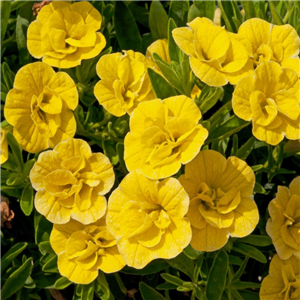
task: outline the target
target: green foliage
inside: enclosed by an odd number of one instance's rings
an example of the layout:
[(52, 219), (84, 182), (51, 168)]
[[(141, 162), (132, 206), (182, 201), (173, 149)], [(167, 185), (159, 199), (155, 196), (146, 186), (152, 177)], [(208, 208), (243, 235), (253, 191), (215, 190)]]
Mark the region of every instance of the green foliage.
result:
[[(69, 74), (76, 84), (80, 102), (74, 113), (77, 126), (75, 137), (84, 139), (98, 152), (102, 152), (111, 160), (116, 176), (115, 188), (128, 172), (124, 159), (124, 139), (129, 130), (129, 114), (117, 118), (107, 112), (98, 102), (94, 94), (94, 88), (99, 79), (96, 73), (96, 64), (103, 55), (130, 49), (145, 54), (148, 46), (158, 39), (167, 39), (170, 62), (166, 62), (155, 52), (153, 58), (160, 71), (147, 70), (156, 97), (162, 99), (177, 95), (191, 96), (191, 92), (196, 85), (202, 93), (194, 100), (202, 114), (201, 123), (210, 133), (202, 149), (212, 149), (220, 152), (226, 157), (233, 155), (247, 162), (255, 174), (254, 198), (260, 213), (260, 221), (253, 234), (242, 238), (231, 238), (223, 248), (215, 252), (205, 252), (194, 250), (190, 244), (178, 256), (171, 259), (155, 259), (141, 270), (126, 266), (118, 273), (106, 274), (100, 271), (95, 281), (86, 285), (75, 284), (60, 274), (57, 265), (58, 258), (49, 241), (53, 225), (34, 208), (34, 191), (29, 178), (29, 174), (40, 153), (32, 154), (21, 149), (13, 134), (13, 128), (5, 119), (3, 111), (7, 95), (14, 85), (15, 75), (21, 67), (36, 60), (29, 53), (27, 47), (27, 32), (29, 24), (36, 19), (32, 13), (32, 1), (1, 1), (1, 128), (7, 130), (9, 157), (1, 166), (1, 194), (9, 198), (10, 206), (15, 214), (11, 228), (2, 228), (1, 239), (3, 249), (1, 268), (2, 299), (52, 299), (49, 289), (60, 290), (67, 299), (82, 300), (102, 299), (107, 300), (145, 299), (167, 300), (184, 298), (207, 300), (259, 300), (260, 281), (256, 278), (266, 276), (269, 268), (268, 258), (276, 253), (271, 239), (265, 229), (268, 216), (268, 204), (275, 196), (278, 185), (287, 186), (300, 172), (299, 148), (286, 153), (287, 139), (275, 147), (257, 140), (253, 135), (250, 123), (239, 118), (233, 113), (231, 100), (234, 87), (229, 84), (222, 87), (210, 87), (196, 78), (191, 69), (188, 56), (182, 52), (173, 39), (172, 32), (175, 28), (184, 27), (198, 16), (214, 20), (216, 7), (221, 10), (221, 26), (235, 34), (243, 22), (251, 18), (261, 18), (276, 25), (291, 24), (300, 35), (300, 1), (174, 1), (91, 1), (92, 5), (102, 14), (102, 26), (100, 30), (106, 39), (106, 47), (98, 56), (82, 61), (80, 66), (69, 69), (59, 70)], [(174, 176), (178, 178), (184, 171), (184, 167)]]

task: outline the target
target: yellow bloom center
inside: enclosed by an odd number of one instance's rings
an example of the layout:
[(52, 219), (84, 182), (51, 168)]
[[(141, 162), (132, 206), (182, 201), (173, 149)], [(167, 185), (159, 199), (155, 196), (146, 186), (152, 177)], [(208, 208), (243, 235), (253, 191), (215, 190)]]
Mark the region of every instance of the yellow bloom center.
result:
[[(134, 237), (138, 239), (139, 243), (146, 247), (152, 247), (157, 245), (160, 241), (162, 236), (171, 223), (171, 218), (161, 205), (154, 203), (144, 202), (130, 201), (124, 205), (120, 213), (119, 221), (120, 223), (120, 228), (123, 232), (124, 236), (128, 238), (132, 238)], [(128, 210), (132, 211), (136, 217), (136, 219), (132, 220), (131, 215), (132, 214), (128, 215)]]
[(280, 293), (278, 294), (280, 295), (282, 299), (299, 299), (300, 295), (300, 275), (295, 275), (292, 265), (284, 265), (281, 270), (284, 283), (284, 287)]
[(262, 44), (257, 50), (254, 54), (253, 57), (253, 62), (256, 66), (261, 63), (271, 60), (273, 56), (273, 52), (270, 46), (265, 44)]
[(62, 100), (58, 94), (53, 90), (47, 87), (44, 87), (43, 92), (39, 96), (33, 95), (31, 99), (31, 114), (30, 116), (32, 120), (37, 127), (41, 134), (42, 134), (46, 137), (53, 137), (56, 133), (61, 124), (61, 119), (60, 115), (62, 111)]
[(290, 200), (287, 206), (285, 211), (283, 213), (284, 218), (285, 216), (285, 220), (280, 229), (281, 235), (284, 242), (291, 247), (295, 249), (299, 249), (300, 241), (300, 212), (299, 208), (294, 206), (294, 203), (296, 203), (300, 200), (300, 196), (298, 195), (293, 195)]
[(90, 200), (93, 187), (99, 186), (101, 182), (99, 175), (91, 171), (87, 171), (88, 163), (84, 157), (71, 157), (68, 159), (64, 160), (61, 164), (62, 169), (51, 171), (44, 179), (44, 183), (45, 189), (50, 195), (55, 196), (60, 205), (67, 208), (71, 208), (76, 204), (80, 210), (86, 210), (90, 208), (92, 204), (91, 200)]
[(237, 189), (233, 188), (226, 192), (223, 191), (219, 188), (214, 188), (207, 185), (206, 183), (202, 182), (199, 187), (198, 195), (191, 200), (191, 204), (195, 205), (195, 201), (199, 205), (198, 208), (200, 213), (208, 223), (214, 227), (221, 228), (226, 228), (232, 225), (234, 218), (233, 210), (240, 204), (241, 200), (240, 192)]
[(66, 242), (66, 253), (69, 260), (73, 260), (76, 264), (81, 266), (82, 268), (86, 270), (90, 269), (96, 264), (99, 257), (105, 255), (106, 249), (112, 247), (116, 245), (116, 241), (104, 226), (89, 225), (84, 230), (73, 232)]

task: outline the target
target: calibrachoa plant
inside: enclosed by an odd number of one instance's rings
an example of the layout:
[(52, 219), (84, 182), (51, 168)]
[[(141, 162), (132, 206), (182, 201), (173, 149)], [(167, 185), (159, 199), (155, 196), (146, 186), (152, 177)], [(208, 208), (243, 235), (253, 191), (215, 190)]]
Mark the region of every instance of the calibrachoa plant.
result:
[(1, 271), (1, 299), (144, 300), (298, 300), (300, 296), (300, 61), (300, 1), (184, 1), (53, 1), (34, 2), (28, 1), (1, 1), (1, 242), (2, 246)]

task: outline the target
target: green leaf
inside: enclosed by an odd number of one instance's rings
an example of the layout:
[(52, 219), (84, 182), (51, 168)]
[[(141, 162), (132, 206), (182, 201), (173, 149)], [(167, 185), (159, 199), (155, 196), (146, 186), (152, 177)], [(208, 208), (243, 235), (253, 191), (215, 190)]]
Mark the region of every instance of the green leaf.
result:
[(206, 113), (206, 112), (212, 108), (223, 95), (224, 93), (224, 91), (222, 87), (213, 87), (205, 86), (203, 90), (202, 89), (199, 99), (196, 101), (199, 103), (199, 107), (202, 114)]
[(5, 194), (6, 195), (17, 198), (20, 198), (21, 196), (21, 191), (20, 189), (16, 189), (16, 187), (12, 187), (3, 185), (1, 185), (1, 192)]
[(14, 136), (9, 131), (7, 134), (7, 140), (10, 147), (15, 158), (18, 163), (19, 169), (21, 172), (23, 169), (23, 163), (22, 150), (19, 145)]
[(35, 243), (38, 244), (39, 244), (44, 241), (49, 241), (50, 234), (53, 226), (53, 224), (47, 220), (44, 216), (35, 211), (34, 219), (35, 235)]
[(193, 278), (194, 266), (194, 265), (191, 259), (184, 254), (186, 253), (181, 253), (176, 257), (172, 259), (168, 260), (167, 259), (168, 264), (174, 268), (182, 272), (188, 276), (192, 279)]
[(267, 194), (266, 190), (257, 182), (255, 182), (254, 191), (253, 189), (254, 193), (263, 194)]
[(116, 34), (117, 39), (121, 49), (124, 50), (131, 50), (135, 51), (142, 52), (142, 41), (140, 33), (138, 27), (132, 14), (123, 1), (116, 1), (115, 8), (115, 13), (114, 17)]
[[(44, 272), (39, 272), (31, 275), (32, 278), (38, 288), (43, 288), (41, 289), (48, 288), (54, 288), (55, 281), (56, 282), (62, 276), (58, 273), (53, 273), (47, 274)], [(50, 299), (52, 300), (52, 298)]]
[(194, 4), (197, 8), (201, 14), (201, 17), (205, 17), (211, 19), (213, 22), (215, 10), (215, 1), (200, 1), (194, 0)]
[[(2, 70), (1, 68), (2, 74), (2, 80), (4, 83), (7, 89), (9, 90), (13, 88), (13, 84), (15, 75), (11, 70), (9, 66), (5, 61), (2, 65)], [(1, 5), (3, 2), (4, 1), (1, 1)]]
[(128, 6), (128, 7), (131, 11), (136, 21), (142, 25), (147, 28), (149, 28), (149, 12), (145, 7), (138, 5), (137, 5), (135, 1), (132, 1)]
[(219, 251), (216, 257), (215, 258), (209, 274), (206, 289), (206, 293), (207, 299), (209, 299), (220, 300), (224, 291), (226, 283), (226, 278), (228, 270), (229, 261), (228, 256), (225, 251)]
[(166, 282), (161, 284), (157, 286), (156, 285), (156, 289), (160, 290), (164, 290), (177, 289), (178, 285), (173, 284), (168, 282)]
[[(179, 52), (181, 51), (175, 42), (172, 35), (172, 31), (177, 27), (173, 19), (171, 18), (170, 17), (168, 24), (168, 46), (169, 56), (171, 61), (174, 61), (179, 63)], [(171, 3), (173, 3), (172, 1)]]
[(245, 12), (246, 19), (255, 18), (256, 16), (255, 12), (255, 8), (253, 0), (249, 0), (251, 1), (243, 1), (242, 4), (243, 7)]
[(268, 2), (269, 4), (270, 10), (272, 15), (273, 21), (276, 25), (284, 25), (284, 23), (281, 17), (277, 11), (275, 6), (273, 2), (274, 1), (270, 1)]
[(165, 300), (165, 298), (159, 293), (154, 289), (143, 282), (140, 282), (139, 285), (140, 291), (142, 296), (144, 300), (154, 300), (152, 299), (159, 300)]
[(94, 283), (95, 294), (99, 296), (102, 300), (113, 300), (114, 298), (108, 286), (104, 273), (101, 271), (99, 271), (99, 274), (96, 280)]
[(178, 277), (173, 275), (171, 275), (167, 273), (163, 273), (161, 274), (160, 274), (163, 279), (168, 282), (178, 286), (183, 286), (183, 285), (185, 281), (184, 281)]
[(33, 260), (34, 259), (30, 258), (23, 263), (23, 265), (13, 272), (5, 282), (6, 283), (2, 286), (1, 295), (1, 299), (4, 300), (8, 298), (18, 291), (19, 289), (23, 287), (27, 279), (31, 272), (33, 265)]
[(66, 288), (67, 287), (73, 283), (70, 281), (65, 277), (62, 277), (60, 278), (55, 282), (54, 287), (55, 289), (62, 290)]
[(239, 131), (251, 123), (238, 118), (236, 115), (233, 115), (218, 127), (210, 133), (208, 139), (206, 140), (206, 144), (222, 139), (224, 139)]
[(252, 288), (250, 289), (254, 288), (258, 288), (259, 289), (261, 285), (262, 284), (257, 283), (249, 282), (236, 281), (238, 282), (235, 282), (231, 284), (230, 284), (229, 288), (232, 289), (243, 289)]
[(224, 1), (218, 0), (218, 5), (221, 10), (221, 16), (225, 23), (225, 26), (227, 30), (235, 33), (237, 32), (234, 22), (231, 18), (235, 15), (234, 14), (233, 8), (231, 2), (233, 1)]
[(199, 275), (201, 274), (201, 269), (203, 262), (204, 256), (202, 255), (198, 260), (194, 268), (193, 280), (194, 282), (198, 282)]
[(14, 0), (11, 4), (11, 12), (27, 4), (27, 3), (31, 3), (31, 8), (32, 6), (32, 1), (15, 0)]
[(107, 20), (111, 19), (114, 13), (114, 6), (111, 4), (107, 4), (104, 9), (103, 11), (103, 15)]
[(235, 272), (233, 279), (232, 277), (232, 282), (234, 282), (238, 280), (242, 275), (243, 274), (249, 259), (249, 258), (248, 254), (240, 267), (236, 273)]
[(169, 98), (167, 97), (175, 96), (177, 95), (175, 91), (171, 85), (160, 75), (153, 70), (149, 68), (148, 69), (148, 73), (152, 86), (157, 98), (162, 99)]
[(154, 40), (166, 38), (168, 37), (168, 30), (167, 32), (168, 26), (168, 17), (166, 12), (160, 1), (154, 0), (153, 2), (152, 0), (150, 7), (149, 24), (151, 32), (151, 34)]
[(242, 261), (239, 257), (231, 255), (228, 255), (229, 259), (229, 263), (234, 265), (238, 265), (238, 266), (242, 265), (243, 261), (243, 259)]
[(41, 253), (44, 254), (48, 253), (51, 254), (55, 254), (54, 250), (53, 250), (49, 241), (46, 241), (39, 243), (38, 247), (39, 247)]
[(156, 52), (155, 54), (154, 52), (153, 57), (156, 63), (160, 69), (167, 80), (172, 84), (173, 88), (175, 88), (182, 94), (184, 94), (184, 90), (183, 89), (182, 84), (177, 74), (171, 67), (168, 63), (164, 62)]
[(183, 0), (181, 1), (171, 1), (171, 2), (169, 10), (169, 17), (173, 19), (177, 25), (179, 27), (186, 26), (189, 8), (190, 8), (189, 1)]
[(33, 208), (33, 204), (34, 194), (31, 184), (28, 184), (23, 190), (20, 201), (20, 205), (23, 212), (26, 216), (29, 216), (31, 213)]
[(7, 27), (8, 22), (11, 10), (11, 1), (1, 1), (1, 43), (2, 43), (4, 38)]
[(26, 248), (28, 244), (25, 242), (21, 242), (16, 244), (11, 248), (11, 249), (2, 256), (1, 261), (1, 274), (2, 274), (11, 262)]
[(119, 143), (116, 145), (116, 149), (118, 157), (119, 162), (122, 168), (127, 175), (128, 171), (124, 160), (124, 145), (123, 143)]
[(104, 151), (104, 153), (110, 160), (112, 164), (112, 165), (116, 165), (118, 162), (118, 155), (116, 149), (113, 147), (115, 146), (113, 142), (105, 140), (103, 140), (102, 143), (102, 147)]
[(252, 137), (245, 143), (237, 150), (236, 155), (237, 157), (243, 160), (247, 160), (246, 159), (253, 149), (254, 148), (254, 144), (256, 140), (254, 137)]
[(94, 299), (93, 295), (94, 297), (94, 282), (91, 283), (86, 285), (82, 285), (81, 292), (80, 297), (81, 295), (81, 299), (88, 300), (92, 300)]
[(145, 267), (142, 269), (137, 269), (126, 266), (121, 270), (122, 273), (136, 275), (143, 275), (141, 276), (157, 273), (166, 268), (170, 266), (169, 265), (166, 261), (167, 260), (157, 259), (150, 263)]
[(53, 273), (57, 273), (58, 272), (57, 263), (57, 257), (58, 259), (57, 255), (49, 255), (49, 257), (44, 265), (43, 264), (42, 270), (45, 272)]
[(245, 255), (249, 255), (252, 258), (262, 263), (266, 263), (267, 261), (267, 260), (264, 254), (256, 248), (245, 244), (240, 243), (236, 242), (238, 243), (235, 243), (232, 249), (233, 250), (239, 253), (241, 253)]
[(193, 4), (192, 4), (189, 10), (188, 15), (188, 22), (190, 22), (196, 18), (199, 17), (201, 17), (201, 14), (197, 7)]
[(29, 25), (34, 18), (33, 16), (32, 9), (32, 3), (28, 2), (28, 3), (20, 8), (17, 18), (16, 25), (16, 40), (19, 52), (19, 60), (21, 65), (31, 62), (31, 57), (28, 51), (27, 46), (27, 30)]
[(189, 245), (183, 250), (185, 254), (185, 255), (194, 260), (198, 259), (198, 258), (204, 254), (204, 252), (202, 251), (198, 251), (191, 247), (193, 246)]
[(262, 247), (271, 245), (272, 243), (272, 239), (268, 236), (256, 235), (252, 234), (248, 236), (243, 238), (240, 238), (239, 241), (240, 242), (249, 244)]
[(260, 298), (259, 299), (259, 294), (257, 293), (252, 292), (248, 291), (241, 291), (239, 292), (243, 300), (259, 300)]

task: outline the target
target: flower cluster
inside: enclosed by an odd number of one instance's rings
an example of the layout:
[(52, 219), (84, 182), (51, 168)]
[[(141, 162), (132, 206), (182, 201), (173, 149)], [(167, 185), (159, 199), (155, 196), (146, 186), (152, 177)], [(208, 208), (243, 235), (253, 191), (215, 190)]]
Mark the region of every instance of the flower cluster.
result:
[(96, 31), (100, 29), (102, 17), (99, 12), (88, 1), (72, 3), (61, 1), (54, 1), (44, 7), (38, 14), (37, 20), (31, 23), (28, 29), (27, 42), (28, 51), (36, 58), (43, 58), (43, 62), (55, 67), (62, 68), (70, 68), (81, 64), (81, 59), (89, 59), (98, 55), (106, 45), (106, 41), (103, 35)]
[[(212, 252), (223, 248), (230, 238), (229, 248), (240, 238), (250, 235), (259, 223), (259, 212), (254, 197), (256, 179), (253, 169), (244, 161), (251, 151), (239, 146), (240, 140), (229, 137), (252, 122), (251, 143), (255, 138), (270, 145), (268, 162), (260, 169), (277, 177), (283, 155), (280, 151), (288, 148), (299, 151), (300, 131), (300, 62), (299, 55), (300, 37), (291, 25), (274, 25), (257, 18), (248, 19), (233, 33), (221, 26), (220, 9), (215, 14), (218, 25), (206, 17), (197, 17), (185, 26), (169, 30), (174, 21), (169, 23), (168, 40), (161, 38), (150, 44), (154, 35), (144, 39), (140, 48), (147, 49), (145, 54), (127, 49), (112, 54), (109, 42), (104, 55), (99, 54), (106, 45), (105, 36), (99, 32), (103, 16), (87, 1), (73, 2), (54, 1), (43, 7), (28, 29), (27, 42), (29, 53), (41, 61), (28, 64), (19, 69), (5, 99), (4, 115), (10, 127), (5, 124), (1, 128), (1, 162), (17, 173), (3, 180), (10, 185), (16, 177), (18, 186), (33, 187), (36, 192), (34, 200), (35, 210), (54, 224), (50, 237), (51, 246), (58, 257), (58, 267), (60, 274), (76, 284), (90, 284), (96, 279), (100, 270), (106, 273), (118, 272), (125, 266), (141, 269), (155, 259), (173, 259), (189, 245), (196, 251)], [(271, 238), (277, 253), (271, 261), (269, 275), (263, 280), (260, 292), (261, 300), (276, 299), (298, 299), (300, 295), (300, 213), (300, 175), (292, 180), (289, 187), (278, 186), (278, 191), (268, 208), (270, 217), (266, 225), (266, 231)], [(17, 142), (34, 162), (30, 172), (15, 144), (8, 147), (6, 135), (11, 130)], [(271, 147), (280, 144), (286, 138), (296, 143), (278, 146), (278, 159), (272, 164), (277, 152)], [(82, 80), (79, 72), (93, 67), (89, 80)], [(222, 109), (207, 113), (217, 101)], [(114, 23), (111, 31), (103, 31), (106, 37), (118, 30)], [(111, 26), (108, 18), (110, 11), (106, 10), (104, 24)], [(176, 61), (172, 61), (172, 46), (178, 53)], [(84, 59), (91, 59), (87, 65), (76, 68)], [(92, 94), (92, 102), (85, 101), (86, 92)], [(119, 122), (127, 123), (121, 131), (118, 127)], [(22, 189), (20, 202), (24, 203), (25, 193)], [(83, 105), (78, 106), (79, 93)], [(117, 31), (117, 42), (122, 39)], [(225, 88), (229, 82), (233, 87)], [(57, 73), (52, 67), (60, 68)], [(9, 143), (12, 136), (8, 134)]]

